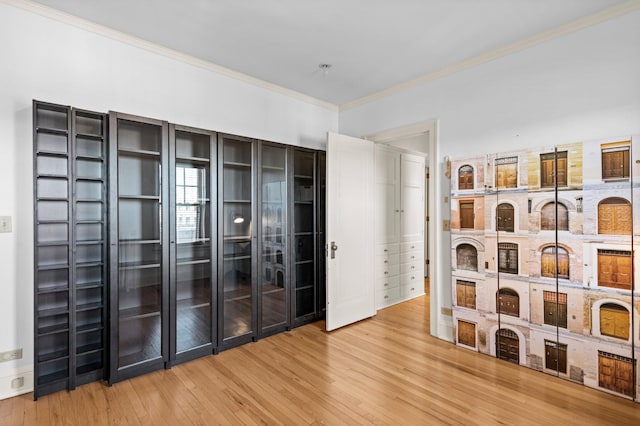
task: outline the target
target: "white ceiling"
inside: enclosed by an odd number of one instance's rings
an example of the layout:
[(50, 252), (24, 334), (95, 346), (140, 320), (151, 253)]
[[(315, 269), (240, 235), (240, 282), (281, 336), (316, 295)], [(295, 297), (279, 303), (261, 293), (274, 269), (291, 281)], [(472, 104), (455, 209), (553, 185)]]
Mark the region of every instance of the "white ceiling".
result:
[[(40, 3), (102, 25), (325, 101), (340, 105), (450, 66), (464, 60), (496, 50), (509, 44), (541, 33), (624, 2), (619, 0), (180, 0), (35, 0)], [(333, 65), (326, 76), (318, 67), (321, 62)]]

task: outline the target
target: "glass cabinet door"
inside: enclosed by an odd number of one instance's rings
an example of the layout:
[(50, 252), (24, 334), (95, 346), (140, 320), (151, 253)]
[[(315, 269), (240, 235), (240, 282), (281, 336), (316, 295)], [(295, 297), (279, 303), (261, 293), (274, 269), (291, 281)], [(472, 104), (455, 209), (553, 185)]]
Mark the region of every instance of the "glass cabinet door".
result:
[(117, 216), (112, 221), (112, 241), (117, 244), (117, 249), (112, 255), (112, 312), (117, 320), (117, 328), (112, 335), (112, 382), (133, 376), (154, 368), (161, 368), (166, 360), (167, 348), (167, 330), (162, 327), (166, 322), (165, 295), (168, 266), (165, 252), (167, 213), (163, 206), (166, 199), (167, 168), (162, 166), (167, 154), (167, 134), (166, 123), (127, 116), (116, 113), (112, 115), (112, 139), (115, 143), (114, 156), (111, 166), (117, 176), (116, 193), (112, 195), (111, 206)]
[(171, 339), (171, 361), (181, 361), (211, 353), (214, 339), (212, 332), (213, 324), (212, 296), (214, 264), (212, 260), (215, 253), (212, 236), (213, 224), (211, 204), (212, 200), (212, 182), (211, 167), (215, 144), (215, 134), (171, 125), (171, 150), (174, 155), (172, 167), (173, 181), (172, 206), (175, 210), (172, 218), (171, 242), (172, 280), (171, 291), (172, 307), (171, 311), (173, 331)]
[(219, 281), (221, 305), (219, 318), (223, 343), (227, 346), (241, 343), (252, 338), (255, 331), (254, 317), (255, 295), (253, 287), (253, 232), (252, 227), (253, 205), (253, 174), (252, 170), (253, 156), (253, 141), (237, 137), (221, 136), (219, 142), (222, 160), (222, 176), (218, 191), (222, 193), (222, 259), (219, 263), (219, 271), (221, 275)]
[(261, 334), (278, 331), (288, 326), (288, 317), (287, 313), (288, 299), (287, 295), (289, 286), (287, 282), (287, 182), (285, 168), (287, 151), (285, 147), (269, 145), (263, 143), (261, 147), (261, 174), (260, 178), (261, 186), (261, 268), (259, 277), (261, 324)]
[(315, 314), (316, 304), (316, 255), (315, 251), (316, 233), (316, 196), (315, 173), (315, 155), (314, 151), (294, 150), (294, 169), (293, 190), (294, 206), (293, 210), (294, 222), (293, 258), (295, 263), (295, 305), (294, 314), (297, 322), (310, 318)]

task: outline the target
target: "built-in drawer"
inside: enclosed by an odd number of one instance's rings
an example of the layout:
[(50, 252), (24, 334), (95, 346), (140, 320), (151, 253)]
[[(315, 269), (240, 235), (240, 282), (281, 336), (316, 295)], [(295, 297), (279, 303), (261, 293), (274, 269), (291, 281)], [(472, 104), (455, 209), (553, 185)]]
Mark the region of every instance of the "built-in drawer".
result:
[(378, 308), (387, 306), (394, 303), (398, 302), (400, 299), (400, 287), (395, 287), (397, 288), (393, 288), (386, 290), (381, 290), (376, 292), (376, 305)]
[(395, 254), (389, 254), (376, 256), (376, 264), (389, 264), (387, 265), (399, 264), (400, 259), (400, 255), (397, 253), (393, 253)]
[(378, 263), (376, 266), (376, 277), (381, 277), (381, 278), (399, 275), (399, 264), (390, 264)]
[(400, 249), (400, 245), (398, 244), (381, 244), (376, 246), (376, 255), (379, 256), (385, 256), (391, 254), (399, 253)]
[(418, 283), (406, 285), (402, 285), (400, 288), (401, 296), (402, 299), (408, 299), (422, 295), (424, 292), (423, 282), (418, 282)]
[(406, 286), (424, 286), (423, 271), (419, 271), (415, 273), (408, 273), (400, 275), (400, 283), (401, 287)]
[(394, 275), (396, 276), (385, 277), (376, 279), (376, 290), (384, 290), (399, 287), (399, 284), (400, 280), (399, 275)]
[(401, 243), (400, 251), (403, 253), (416, 250), (420, 250), (423, 251), (424, 247), (424, 243), (421, 241), (415, 241), (413, 242), (405, 242)]
[(417, 251), (405, 252), (400, 254), (400, 263), (418, 262), (422, 262), (424, 259), (424, 255), (423, 251), (421, 251), (415, 250)]
[(416, 261), (415, 261), (407, 263), (402, 263), (400, 266), (400, 273), (402, 274), (406, 274), (411, 273), (420, 275), (420, 274), (424, 269), (420, 260)]

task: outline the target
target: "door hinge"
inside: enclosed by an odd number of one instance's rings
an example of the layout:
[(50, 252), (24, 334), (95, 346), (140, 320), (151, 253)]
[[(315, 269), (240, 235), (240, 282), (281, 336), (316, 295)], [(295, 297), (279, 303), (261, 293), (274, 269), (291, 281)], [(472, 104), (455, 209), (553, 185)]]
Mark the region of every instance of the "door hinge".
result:
[(429, 265), (430, 264), (430, 260), (428, 259), (425, 260), (426, 265)]
[(430, 221), (430, 217), (428, 216), (426, 216), (426, 221), (429, 222)]

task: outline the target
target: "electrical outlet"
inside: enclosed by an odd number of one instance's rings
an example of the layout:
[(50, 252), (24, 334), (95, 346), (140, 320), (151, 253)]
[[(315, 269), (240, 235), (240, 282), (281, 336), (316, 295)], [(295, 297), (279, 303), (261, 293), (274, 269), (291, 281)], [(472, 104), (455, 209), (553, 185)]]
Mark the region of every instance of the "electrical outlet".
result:
[(12, 232), (12, 217), (10, 216), (0, 216), (0, 233), (8, 233)]
[(24, 349), (20, 348), (18, 349), (12, 350), (0, 353), (0, 362), (22, 359), (23, 355), (23, 350)]
[(25, 382), (24, 377), (22, 376), (15, 378), (11, 381), (11, 389), (18, 389), (23, 387)]

